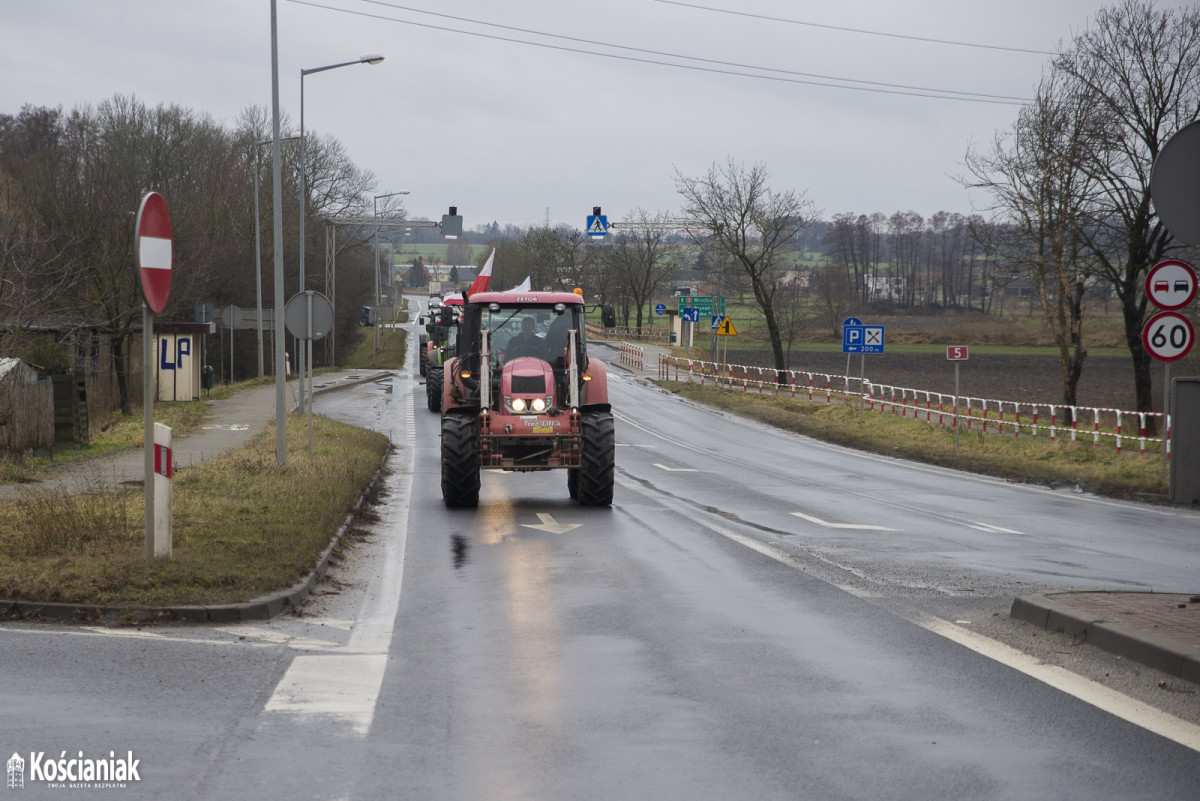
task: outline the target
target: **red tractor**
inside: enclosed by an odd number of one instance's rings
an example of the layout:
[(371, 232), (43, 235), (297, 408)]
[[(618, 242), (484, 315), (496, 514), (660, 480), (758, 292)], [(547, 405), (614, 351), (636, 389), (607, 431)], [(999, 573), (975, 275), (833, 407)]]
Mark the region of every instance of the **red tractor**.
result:
[(420, 368), (421, 374), (427, 377), (426, 386), (427, 404), (430, 411), (441, 412), (443, 373), (444, 361), (453, 353), (459, 320), (461, 316), (464, 300), (461, 294), (447, 296), (438, 310), (432, 314), (430, 321), (426, 325), (427, 337), (421, 336)]
[(584, 505), (611, 505), (613, 494), (615, 461), (615, 428), (607, 391), (606, 364), (587, 355), (584, 327), (584, 304), (580, 294), (557, 292), (482, 293), (471, 295), (463, 310), (456, 343), (456, 355), (445, 363), (441, 407), (441, 488), (447, 507), (470, 507), (478, 505), (481, 470), (538, 471), (566, 469), (569, 495)]

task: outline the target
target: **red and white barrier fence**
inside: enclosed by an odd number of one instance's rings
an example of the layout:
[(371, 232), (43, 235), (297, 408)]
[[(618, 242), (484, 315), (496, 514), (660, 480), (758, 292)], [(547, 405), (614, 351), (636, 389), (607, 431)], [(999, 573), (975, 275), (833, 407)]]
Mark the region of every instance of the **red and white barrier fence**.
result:
[(645, 355), (645, 351), (644, 347), (623, 341), (620, 345), (620, 353), (618, 357), (618, 361), (632, 369), (640, 370), (644, 369)]
[[(1067, 434), (1073, 442), (1090, 434), (1094, 448), (1111, 440), (1118, 452), (1124, 452), (1126, 441), (1137, 439), (1139, 453), (1145, 453), (1147, 443), (1167, 444), (1169, 459), (1170, 417), (1160, 413), (1046, 403), (1032, 403), (961, 396), (903, 387), (877, 384), (857, 377), (798, 370), (777, 371), (773, 368), (720, 364), (662, 354), (659, 359), (659, 378), (666, 380), (713, 383), (720, 387), (741, 389), (745, 393), (753, 386), (762, 395), (769, 386), (774, 396), (782, 394), (830, 403), (836, 395), (842, 400), (861, 399), (865, 408), (883, 413), (890, 413), (941, 425), (957, 425), (986, 434), (1057, 438)], [(1155, 419), (1164, 436), (1147, 436), (1147, 423)]]

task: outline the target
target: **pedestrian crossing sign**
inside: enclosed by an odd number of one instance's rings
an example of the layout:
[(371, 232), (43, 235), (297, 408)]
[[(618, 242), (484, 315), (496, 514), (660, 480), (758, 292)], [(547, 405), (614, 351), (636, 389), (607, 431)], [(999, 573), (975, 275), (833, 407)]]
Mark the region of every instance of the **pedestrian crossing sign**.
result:
[(607, 234), (608, 223), (606, 215), (587, 215), (587, 222), (588, 226), (587, 233), (590, 236), (594, 236), (601, 237)]
[(725, 315), (713, 328), (714, 333), (721, 336), (736, 336), (737, 332), (730, 318)]

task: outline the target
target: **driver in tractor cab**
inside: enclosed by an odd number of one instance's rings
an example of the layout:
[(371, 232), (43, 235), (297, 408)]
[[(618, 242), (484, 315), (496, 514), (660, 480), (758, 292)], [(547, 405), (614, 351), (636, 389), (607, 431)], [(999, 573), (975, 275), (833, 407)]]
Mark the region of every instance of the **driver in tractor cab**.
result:
[(505, 362), (528, 355), (548, 362), (548, 357), (545, 344), (541, 338), (537, 337), (535, 332), (536, 328), (535, 321), (532, 316), (525, 316), (522, 320), (520, 333), (509, 340), (505, 349)]

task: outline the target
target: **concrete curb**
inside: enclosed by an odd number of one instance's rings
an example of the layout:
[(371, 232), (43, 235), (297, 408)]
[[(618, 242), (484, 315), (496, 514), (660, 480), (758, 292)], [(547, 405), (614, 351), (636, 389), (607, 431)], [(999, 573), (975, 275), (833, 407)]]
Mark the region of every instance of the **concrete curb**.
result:
[(1200, 648), (1166, 637), (1059, 602), (1054, 597), (1065, 593), (1047, 593), (1024, 596), (1014, 600), (1010, 613), (1011, 617), (1051, 631), (1058, 631), (1080, 639), (1108, 652), (1194, 683), (1200, 683)]
[(44, 620), (75, 623), (114, 623), (137, 624), (170, 622), (200, 624), (268, 620), (288, 610), (298, 611), (319, 581), (327, 573), (330, 559), (381, 477), (392, 447), (389, 443), (381, 464), (363, 492), (318, 558), (313, 570), (303, 579), (291, 587), (240, 603), (198, 606), (141, 607), (124, 605), (99, 605), (38, 602), (0, 599), (0, 620)]

